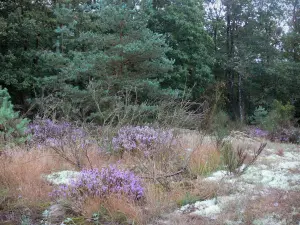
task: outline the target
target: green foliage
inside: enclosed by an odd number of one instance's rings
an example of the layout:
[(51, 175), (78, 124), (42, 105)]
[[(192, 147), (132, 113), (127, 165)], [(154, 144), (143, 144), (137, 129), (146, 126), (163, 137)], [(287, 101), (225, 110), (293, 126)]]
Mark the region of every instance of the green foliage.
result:
[(296, 108), (289, 103), (288, 103), (284, 105), (281, 101), (274, 100), (271, 110), (266, 117), (262, 120), (260, 124), (262, 128), (270, 132), (275, 132), (279, 129), (282, 128), (286, 128), (292, 125), (292, 121), (294, 116), (295, 109)]
[(227, 169), (229, 173), (234, 173), (237, 169), (239, 165), (238, 164), (238, 157), (231, 143), (229, 142), (225, 142), (222, 147), (221, 150), (222, 160), (224, 164), (226, 169)]
[(72, 119), (86, 118), (103, 122), (110, 114), (115, 107), (119, 108), (123, 105), (140, 105), (144, 102), (150, 102), (147, 105), (158, 100), (178, 94), (170, 89), (161, 89), (159, 79), (166, 73), (172, 69), (173, 60), (166, 58), (166, 52), (170, 49), (166, 44), (164, 36), (153, 32), (147, 28), (148, 15), (144, 12), (146, 6), (138, 9), (129, 7), (120, 2), (102, 1), (96, 4), (83, 4), (79, 7), (61, 5), (56, 7), (54, 11), (58, 26), (55, 31), (57, 35), (56, 46), (56, 53), (48, 51), (41, 56), (41, 60), (48, 66), (43, 69), (51, 75), (37, 79), (38, 83), (43, 85), (45, 93), (55, 93), (54, 98), (61, 100), (61, 104), (56, 105), (57, 115)]
[(218, 148), (220, 147), (222, 143), (224, 138), (228, 136), (230, 133), (230, 119), (228, 115), (223, 111), (221, 110), (214, 115), (213, 115), (210, 127), (210, 129), (213, 134), (215, 139), (216, 139), (216, 143)]
[(154, 31), (166, 35), (167, 42), (171, 48), (167, 53), (170, 58), (175, 59), (174, 70), (163, 77), (162, 84), (165, 87), (169, 87), (179, 89), (186, 92), (187, 90), (191, 93), (189, 97), (193, 100), (199, 99), (207, 88), (214, 80), (211, 69), (214, 62), (212, 51), (213, 41), (205, 31), (204, 24), (204, 11), (202, 1), (188, 0), (182, 1), (176, 0), (171, 2), (169, 1), (162, 4), (155, 4), (156, 6), (152, 12), (149, 22), (149, 28)]
[(13, 110), (13, 106), (10, 100), (10, 96), (7, 90), (8, 89), (0, 89), (0, 136), (2, 140), (1, 141), (5, 145), (13, 143), (17, 144), (25, 142), (27, 140), (28, 136), (26, 133), (27, 126), (29, 122), (27, 119), (23, 119), (19, 117), (19, 113)]
[[(29, 109), (31, 104), (36, 104), (33, 113), (39, 113), (56, 117), (64, 117), (69, 120), (91, 120), (102, 123), (116, 106), (129, 105), (133, 108), (142, 107), (146, 114), (150, 114), (150, 122), (158, 102), (182, 98), (187, 101), (194, 101), (198, 103), (204, 99), (212, 100), (214, 95), (210, 90), (216, 82), (224, 84), (224, 93), (227, 107), (222, 107), (233, 118), (243, 119), (253, 112), (258, 105), (262, 105), (267, 109), (271, 108), (274, 99), (284, 102), (288, 100), (295, 106), (296, 118), (300, 115), (299, 72), (299, 23), (297, 1), (288, 0), (283, 3), (270, 0), (262, 1), (227, 1), (169, 0), (115, 1), (65, 0), (33, 1), (29, 0), (15, 1), (0, 0), (0, 65), (1, 69), (0, 84), (9, 90), (13, 103), (25, 110)], [(289, 21), (287, 31), (279, 26), (278, 21)], [(283, 12), (284, 7), (288, 12)]]
[[(244, 145), (237, 146), (235, 149), (230, 141), (224, 141), (221, 150), (222, 161), (227, 171), (231, 174), (240, 175), (245, 172), (248, 168), (250, 166), (256, 161), (264, 149), (266, 147), (267, 143), (261, 143), (259, 147), (257, 149), (253, 149), (252, 155), (250, 157), (247, 153), (248, 148)], [(245, 160), (247, 159), (249, 160), (246, 164)]]
[(198, 196), (193, 195), (189, 192), (186, 192), (184, 197), (181, 199), (177, 201), (177, 204), (179, 207), (184, 206), (189, 204), (193, 204), (198, 201), (203, 201), (203, 199)]
[(263, 124), (263, 123), (265, 120), (268, 114), (267, 110), (261, 106), (260, 106), (256, 108), (253, 114), (249, 119), (250, 119), (250, 123), (254, 125), (258, 125)]
[(22, 105), (25, 109), (29, 107), (26, 101), (29, 98), (34, 96), (34, 89), (38, 87), (35, 81), (35, 77), (44, 76), (46, 75), (40, 71), (43, 66), (39, 60), (40, 56), (45, 49), (51, 48), (53, 44), (51, 40), (53, 36), (52, 32), (53, 21), (53, 17), (50, 12), (51, 8), (47, 6), (41, 1), (32, 1), (26, 0), (19, 2), (5, 1), (1, 0), (0, 3), (1, 7), (0, 12), (0, 64), (1, 71), (0, 78), (0, 85), (7, 87), (10, 92), (13, 102)]

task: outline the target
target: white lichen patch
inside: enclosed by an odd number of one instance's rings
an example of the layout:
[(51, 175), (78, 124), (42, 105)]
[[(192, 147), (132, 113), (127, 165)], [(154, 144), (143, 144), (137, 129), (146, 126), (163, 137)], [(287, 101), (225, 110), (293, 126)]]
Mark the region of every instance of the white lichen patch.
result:
[(279, 168), (286, 169), (292, 169), (299, 168), (300, 166), (300, 161), (296, 162), (294, 161), (288, 161), (286, 162), (282, 162), (278, 164), (278, 168), (281, 169)]
[(282, 156), (280, 156), (276, 154), (273, 154), (266, 156), (262, 159), (264, 160), (260, 159), (260, 161), (267, 162), (274, 162), (283, 161), (286, 159)]
[(71, 171), (65, 170), (67, 171), (62, 171), (53, 173), (48, 175), (45, 175), (44, 178), (49, 182), (53, 184), (58, 185), (66, 184), (66, 185), (70, 184), (71, 180), (72, 180), (76, 179), (79, 175), (80, 173), (76, 171)]
[(252, 184), (261, 184), (267, 187), (276, 188), (284, 190), (289, 190), (297, 188), (297, 186), (296, 186), (290, 185), (300, 180), (300, 175), (298, 174), (288, 174), (288, 171), (280, 169), (279, 167), (275, 170), (263, 170), (257, 167), (253, 167), (248, 169), (244, 175), (242, 175), (242, 178), (244, 182)]
[(300, 153), (299, 155), (300, 148), (298, 152), (290, 152), (288, 151), (284, 152), (284, 158), (288, 160), (295, 160), (300, 161)]
[(219, 181), (223, 179), (227, 174), (228, 173), (224, 170), (219, 170), (221, 171), (217, 171), (213, 173), (208, 177), (203, 180), (205, 181)]
[(195, 210), (191, 214), (191, 215), (195, 215), (207, 217), (210, 217), (221, 212), (221, 209), (217, 203), (216, 199), (211, 199), (209, 200), (203, 201), (199, 201), (194, 204), (193, 206)]
[(223, 196), (216, 198), (203, 201), (198, 201), (193, 204), (186, 205), (181, 207), (177, 212), (180, 213), (189, 213), (190, 215), (207, 217), (209, 218), (213, 218), (219, 214), (224, 209), (229, 205), (234, 202), (237, 203), (237, 199), (241, 200), (244, 197), (241, 195), (231, 195), (227, 196)]
[(273, 214), (269, 215), (268, 215), (263, 218), (257, 219), (252, 222), (253, 225), (285, 225), (288, 223), (284, 220), (280, 220), (282, 219), (277, 218), (277, 216)]

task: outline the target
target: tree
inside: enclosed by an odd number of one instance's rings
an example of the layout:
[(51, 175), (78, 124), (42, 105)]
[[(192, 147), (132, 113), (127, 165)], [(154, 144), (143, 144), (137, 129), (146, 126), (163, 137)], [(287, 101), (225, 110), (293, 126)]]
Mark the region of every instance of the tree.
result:
[(4, 89), (0, 88), (0, 129), (1, 145), (6, 145), (9, 143), (15, 143), (17, 144), (22, 143), (26, 141), (28, 136), (26, 133), (27, 126), (29, 122), (27, 119), (25, 119), (19, 118), (19, 114), (13, 110), (13, 106), (10, 100), (10, 96), (7, 90), (8, 89)]
[[(45, 85), (44, 93), (55, 93), (56, 97), (64, 99), (75, 104), (74, 109), (84, 108), (88, 115), (98, 110), (110, 110), (117, 98), (122, 98), (126, 92), (139, 104), (145, 101), (156, 100), (171, 92), (158, 89), (159, 93), (153, 93), (151, 87), (158, 85), (158, 80), (173, 67), (173, 61), (168, 59), (165, 54), (170, 49), (165, 42), (163, 35), (153, 32), (147, 28), (148, 16), (144, 12), (148, 6), (141, 4), (139, 8), (131, 7), (119, 1), (102, 1), (96, 4), (70, 5), (60, 5), (54, 11), (58, 25), (55, 31), (57, 35), (56, 52), (49, 51), (41, 56), (44, 66), (43, 71), (50, 75), (38, 80)], [(99, 100), (101, 96), (106, 99), (101, 106), (90, 101), (95, 100), (95, 94)]]
[(39, 65), (39, 55), (46, 49), (51, 48), (53, 44), (51, 40), (52, 36), (53, 22), (53, 18), (51, 15), (51, 9), (46, 6), (43, 1), (31, 1), (27, 0), (19, 1), (10, 1), (0, 0), (0, 65), (1, 69), (0, 78), (0, 85), (4, 86), (10, 91), (13, 101), (24, 108), (24, 106), (26, 111), (27, 100), (35, 96), (33, 91), (35, 84), (34, 78), (40, 74), (39, 67), (43, 65)]
[(214, 80), (211, 68), (214, 62), (213, 53), (213, 42), (204, 28), (204, 15), (203, 2), (195, 0), (180, 1), (174, 0), (176, 1), (153, 1), (154, 7), (149, 24), (149, 28), (154, 31), (166, 35), (168, 45), (172, 48), (167, 53), (168, 57), (175, 60), (174, 66), (174, 70), (162, 79), (161, 84), (165, 87), (170, 87), (174, 89), (178, 89), (183, 92), (189, 90), (191, 93), (191, 98), (198, 101), (206, 89)]
[[(283, 14), (281, 6), (278, 2), (270, 1), (249, 1), (227, 0), (221, 1), (211, 1), (215, 6), (210, 7), (208, 24), (210, 35), (214, 38), (217, 62), (214, 70), (218, 72), (218, 80), (224, 80), (227, 85), (227, 97), (228, 101), (227, 108), (232, 118), (237, 119), (243, 122), (245, 119), (245, 114), (250, 112), (259, 105), (264, 105), (261, 100), (268, 101), (268, 105), (272, 103), (273, 99), (269, 100), (270, 94), (262, 93), (263, 85), (270, 86), (270, 80), (274, 75), (273, 71), (277, 64), (280, 57), (280, 53), (279, 49), (280, 43), (280, 38), (282, 34), (279, 24)], [(259, 83), (263, 80), (269, 83)]]

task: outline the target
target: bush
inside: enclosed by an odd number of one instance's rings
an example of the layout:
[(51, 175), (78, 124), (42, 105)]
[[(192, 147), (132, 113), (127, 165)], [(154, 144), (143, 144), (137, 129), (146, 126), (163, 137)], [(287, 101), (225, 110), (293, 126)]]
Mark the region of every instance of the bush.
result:
[(180, 99), (175, 100), (170, 98), (168, 101), (160, 101), (157, 106), (157, 111), (155, 119), (155, 123), (158, 123), (161, 127), (176, 128), (184, 128), (194, 130), (201, 130), (203, 126), (204, 117), (206, 113), (205, 109), (204, 104), (194, 103), (196, 102), (191, 102)]
[(273, 141), (277, 141), (281, 142), (290, 143), (299, 144), (300, 142), (300, 130), (296, 128), (289, 128), (287, 129), (281, 128), (272, 133), (271, 140)]
[(0, 141), (5, 144), (3, 145), (12, 144), (17, 144), (24, 143), (27, 139), (28, 141), (29, 136), (26, 132), (27, 126), (29, 122), (27, 119), (23, 119), (19, 117), (19, 113), (14, 111), (13, 109), (13, 105), (10, 100), (10, 96), (7, 90), (8, 89), (1, 89), (0, 87), (0, 135), (2, 140)]
[(213, 134), (216, 140), (216, 143), (218, 148), (220, 147), (222, 143), (224, 138), (227, 137), (230, 133), (230, 119), (228, 115), (223, 111), (221, 110), (213, 116), (213, 118), (211, 126), (211, 131)]
[(250, 119), (250, 123), (254, 125), (259, 125), (263, 124), (268, 114), (267, 110), (261, 106), (260, 106), (256, 108), (253, 114), (249, 119)]
[[(230, 142), (224, 142), (221, 151), (223, 161), (224, 165), (229, 173), (232, 174), (236, 174), (238, 175), (244, 173), (247, 169), (250, 166), (256, 161), (263, 150), (266, 147), (267, 143), (261, 143), (258, 149), (253, 149), (252, 155), (251, 156), (247, 153), (247, 149), (243, 146), (238, 146), (236, 150)], [(248, 160), (247, 164), (245, 164), (246, 159), (249, 159)]]
[(229, 142), (225, 142), (222, 147), (221, 150), (221, 151), (223, 162), (225, 166), (229, 173), (236, 173), (237, 169), (243, 164), (240, 164), (239, 161), (238, 156), (231, 143)]
[(144, 195), (144, 190), (142, 186), (139, 178), (133, 173), (127, 170), (123, 170), (119, 169), (116, 165), (110, 165), (108, 168), (104, 168), (100, 171), (97, 169), (86, 170), (82, 170), (80, 175), (77, 179), (72, 181), (70, 185), (60, 185), (57, 189), (53, 191), (51, 195), (54, 197), (62, 197), (73, 198), (77, 200), (82, 201), (87, 197), (105, 197), (111, 194), (123, 194), (135, 200), (141, 199)]
[(30, 124), (27, 131), (29, 133), (33, 136), (32, 137), (29, 143), (39, 146), (45, 146), (51, 148), (54, 152), (67, 161), (78, 168), (81, 169), (83, 165), (83, 158), (86, 157), (89, 162), (87, 151), (89, 147), (93, 142), (89, 138), (86, 132), (82, 129), (70, 123), (66, 122), (54, 122), (48, 119), (44, 120), (37, 120)]
[(272, 109), (268, 114), (264, 120), (262, 122), (261, 127), (270, 132), (274, 132), (279, 129), (282, 128), (286, 128), (291, 126), (292, 124), (292, 120), (294, 115), (295, 109), (296, 108), (289, 103), (285, 104), (284, 106), (282, 102), (275, 100), (272, 105)]
[(131, 152), (141, 151), (145, 156), (149, 156), (153, 155), (155, 150), (157, 150), (157, 145), (162, 145), (169, 146), (172, 142), (174, 137), (172, 131), (164, 131), (159, 129), (155, 129), (147, 126), (127, 126), (121, 128), (118, 132), (117, 136), (113, 138), (112, 143), (113, 141), (113, 146), (115, 151), (122, 153), (126, 151)]
[(250, 128), (248, 131), (251, 137), (266, 138), (268, 137), (269, 133), (268, 131), (264, 130), (260, 129), (262, 128), (257, 128), (258, 127), (254, 128)]

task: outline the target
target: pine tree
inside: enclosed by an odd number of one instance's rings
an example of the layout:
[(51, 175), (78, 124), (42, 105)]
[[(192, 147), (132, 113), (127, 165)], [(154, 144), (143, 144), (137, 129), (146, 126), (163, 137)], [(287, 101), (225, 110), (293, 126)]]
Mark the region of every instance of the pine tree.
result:
[(10, 96), (7, 90), (8, 89), (2, 89), (1, 87), (0, 92), (0, 136), (2, 140), (1, 142), (5, 145), (14, 143), (15, 144), (23, 143), (27, 140), (28, 136), (26, 133), (27, 126), (29, 122), (27, 119), (23, 119), (19, 117), (19, 113), (13, 110), (13, 106), (10, 100)]
[(194, 100), (200, 98), (209, 85), (213, 83), (214, 79), (211, 68), (212, 68), (214, 62), (213, 51), (213, 41), (205, 30), (204, 25), (204, 15), (203, 2), (196, 0), (188, 0), (184, 1), (177, 0), (173, 1), (153, 1), (154, 8), (149, 23), (149, 28), (156, 32), (165, 34), (167, 38), (167, 42), (171, 48), (167, 53), (169, 57), (175, 60), (174, 67), (174, 71), (165, 76), (162, 82), (163, 86), (181, 90), (183, 92), (188, 90), (192, 93), (190, 97)]
[[(147, 28), (149, 18), (145, 12), (148, 6), (140, 3), (139, 7), (133, 7), (120, 1), (99, 1), (98, 3), (77, 5), (58, 5), (54, 12), (58, 25), (56, 30), (57, 38), (55, 51), (44, 53), (41, 59), (46, 68), (50, 68), (47, 73), (52, 73), (51, 80), (49, 76), (39, 80), (40, 83), (48, 84), (44, 87), (49, 94), (55, 90), (57, 97), (64, 98), (65, 103), (70, 102), (75, 111), (80, 108), (85, 109), (90, 113), (95, 112), (97, 106), (92, 102), (92, 97), (88, 87), (97, 87), (96, 94), (98, 99), (106, 99), (101, 107), (108, 108), (119, 98), (126, 93), (133, 94), (135, 103), (140, 103), (146, 100), (150, 101), (156, 100), (162, 96), (172, 94), (169, 90), (163, 91), (159, 86), (159, 80), (173, 68), (173, 61), (166, 58), (166, 52), (170, 50), (166, 43), (163, 35), (154, 32)], [(153, 92), (152, 87), (156, 87), (157, 93)]]

